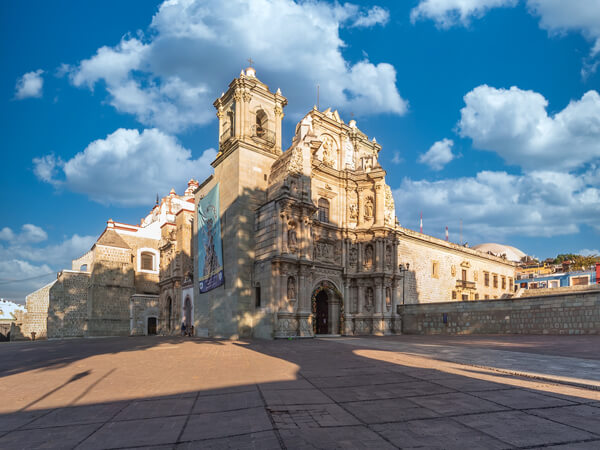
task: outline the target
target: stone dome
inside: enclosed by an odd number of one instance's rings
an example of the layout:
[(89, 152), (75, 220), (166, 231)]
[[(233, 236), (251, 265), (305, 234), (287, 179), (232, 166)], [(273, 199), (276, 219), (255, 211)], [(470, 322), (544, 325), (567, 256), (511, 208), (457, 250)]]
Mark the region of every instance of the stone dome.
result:
[(512, 246), (495, 243), (482, 243), (484, 244), (479, 244), (471, 248), (484, 253), (490, 253), (496, 256), (506, 255), (507, 260), (516, 262), (520, 262), (522, 258), (526, 256), (526, 254), (520, 250)]

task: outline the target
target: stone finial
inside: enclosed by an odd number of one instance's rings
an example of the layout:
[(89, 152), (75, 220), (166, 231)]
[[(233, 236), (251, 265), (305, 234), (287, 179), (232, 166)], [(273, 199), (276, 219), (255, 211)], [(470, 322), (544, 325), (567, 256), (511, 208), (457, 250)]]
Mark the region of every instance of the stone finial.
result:
[(282, 95), (281, 89), (279, 87), (276, 92), (277, 95)]
[(377, 143), (376, 139), (374, 136), (372, 140), (373, 143)]
[(356, 122), (353, 118), (352, 120), (350, 120), (348, 125), (352, 128), (356, 128)]

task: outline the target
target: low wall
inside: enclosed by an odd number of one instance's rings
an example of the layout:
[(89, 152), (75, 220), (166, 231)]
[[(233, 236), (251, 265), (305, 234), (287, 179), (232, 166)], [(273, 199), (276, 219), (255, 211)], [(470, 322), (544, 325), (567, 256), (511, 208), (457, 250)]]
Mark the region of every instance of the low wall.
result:
[(402, 317), (404, 334), (445, 334), (449, 335), (460, 334), (600, 334), (600, 291), (595, 291), (563, 293), (556, 295), (508, 299), (436, 303), (432, 304), (400, 305), (397, 310)]

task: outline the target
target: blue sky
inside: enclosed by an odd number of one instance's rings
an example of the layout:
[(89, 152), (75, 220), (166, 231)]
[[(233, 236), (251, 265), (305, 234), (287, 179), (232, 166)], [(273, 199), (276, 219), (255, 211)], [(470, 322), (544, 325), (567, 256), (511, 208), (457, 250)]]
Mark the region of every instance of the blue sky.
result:
[(0, 3), (1, 113), (3, 126), (1, 175), (3, 212), (0, 221), (0, 297), (18, 299), (55, 278), (53, 272), (70, 266), (70, 260), (86, 252), (110, 219), (137, 224), (153, 204), (156, 194), (165, 195), (172, 186), (180, 193), (191, 176), (201, 180), (209, 174), (217, 143), (217, 124), (212, 103), (252, 57), (259, 78), (288, 97), (282, 142), (289, 144), (297, 120), (316, 103), (316, 85), (320, 84), (320, 107), (338, 109), (344, 120), (356, 119), (360, 129), (383, 146), (380, 157), (396, 200), (397, 215), (402, 225), (417, 230), (422, 210), (425, 233), (442, 238), (448, 225), (451, 240), (458, 243), (461, 220), (463, 243), (499, 242), (513, 245), (540, 259), (567, 252), (597, 253), (600, 246), (600, 0), (479, 0), (426, 0), (352, 3), (296, 2), (289, 0), (221, 1), (37, 1), (19, 0)]

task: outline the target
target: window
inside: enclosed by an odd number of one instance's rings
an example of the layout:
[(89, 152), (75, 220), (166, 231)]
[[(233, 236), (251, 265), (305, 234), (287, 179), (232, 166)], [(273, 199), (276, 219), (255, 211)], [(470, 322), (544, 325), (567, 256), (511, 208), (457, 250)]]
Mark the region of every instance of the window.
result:
[(452, 298), (454, 301), (457, 297), (457, 293), (456, 291), (452, 291)]
[(538, 283), (536, 282), (531, 282), (530, 284), (529, 282), (528, 289), (537, 289), (538, 287)]
[(501, 281), (501, 285), (503, 290), (507, 289), (506, 288), (506, 277), (502, 276)]
[(486, 294), (484, 297), (484, 299), (488, 300), (490, 298), (489, 295)]
[(84, 264), (80, 266), (80, 271), (82, 272), (86, 272), (88, 267), (88, 265), (86, 264)]
[(432, 264), (432, 277), (435, 278), (439, 278), (439, 263), (436, 261), (435, 260)]
[(466, 269), (462, 269), (462, 280), (465, 281), (467, 280), (467, 271)]
[(488, 272), (484, 272), (484, 286), (489, 287), (490, 285), (490, 277)]
[(142, 254), (141, 252), (141, 269), (150, 271), (154, 270), (154, 255), (151, 253), (147, 252), (143, 252)]
[(570, 278), (571, 286), (584, 285), (589, 285), (589, 281), (590, 277), (588, 276), (577, 276), (579, 277), (574, 277)]
[(255, 288), (255, 305), (257, 308), (261, 307), (261, 289), (260, 285), (257, 285)]
[(464, 301), (468, 301), (469, 299), (469, 295), (467, 294), (462, 294), (462, 300)]
[(474, 298), (475, 300), (479, 300), (479, 295), (480, 294), (476, 293)]
[(513, 279), (514, 278), (510, 277), (508, 279), (509, 290), (512, 290), (513, 288), (513, 283), (514, 285)]
[(329, 221), (329, 203), (328, 199), (320, 198), (318, 202), (318, 217), (319, 221), (326, 223), (330, 222)]
[(493, 274), (493, 286), (494, 288), (498, 288), (498, 276), (497, 274)]
[(559, 280), (551, 280), (550, 279), (548, 288), (558, 288), (559, 286)]

